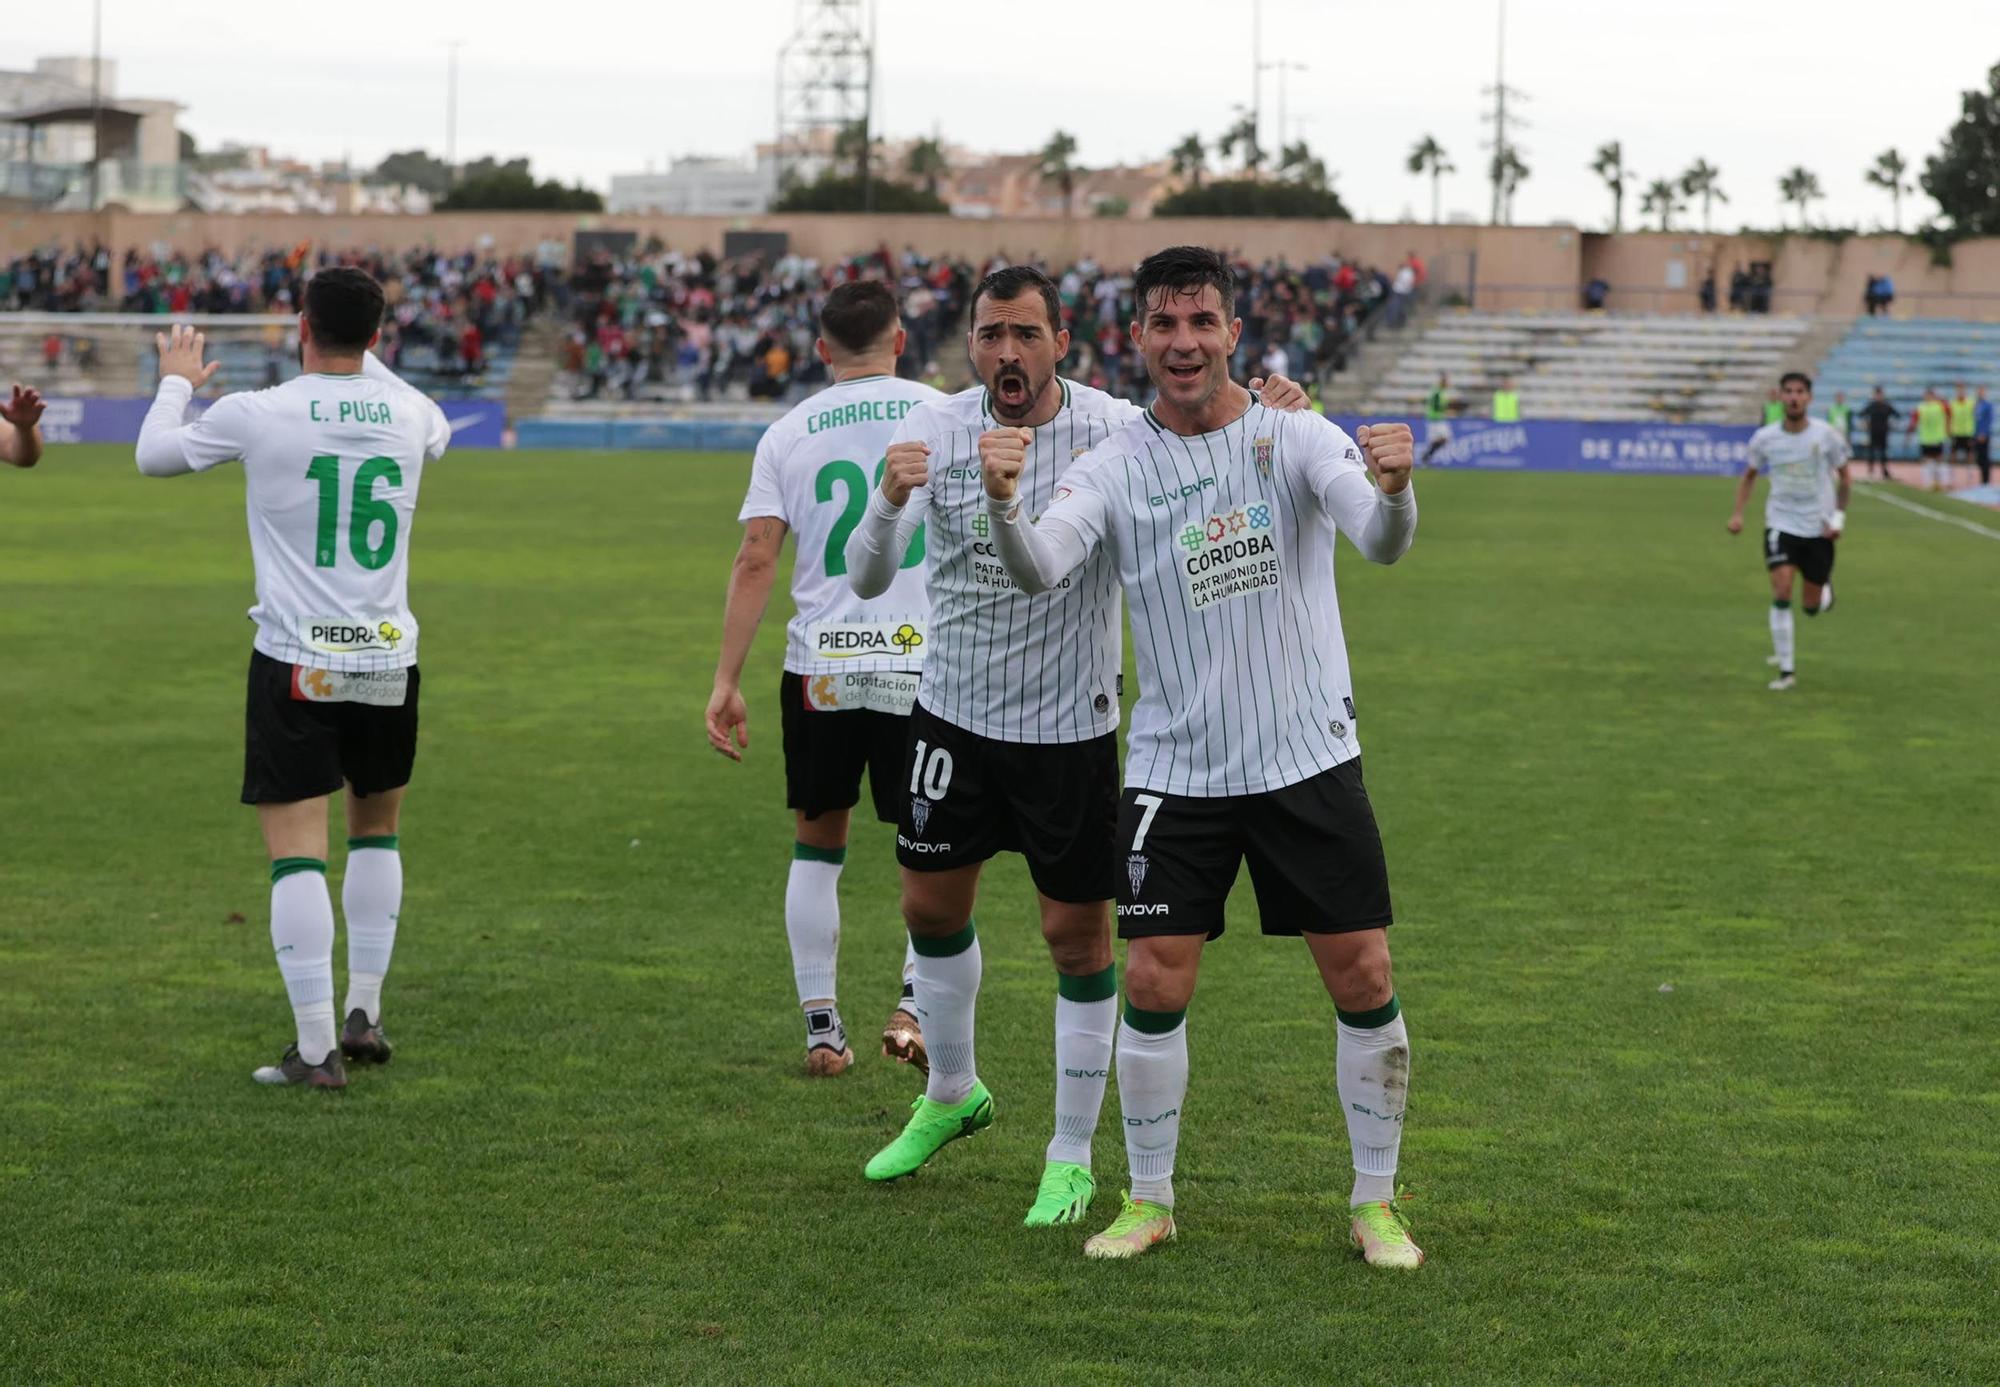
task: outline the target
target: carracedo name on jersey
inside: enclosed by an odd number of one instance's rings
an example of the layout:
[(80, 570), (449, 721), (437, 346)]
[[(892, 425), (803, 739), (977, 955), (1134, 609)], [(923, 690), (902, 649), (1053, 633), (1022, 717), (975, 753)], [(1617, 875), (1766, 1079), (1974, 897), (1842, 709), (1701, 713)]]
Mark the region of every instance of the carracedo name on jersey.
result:
[(309, 649), (332, 654), (367, 653), (393, 653), (402, 648), (408, 640), (407, 632), (394, 620), (336, 616), (303, 618), (298, 621), (296, 631), (299, 643)]
[(872, 657), (889, 657), (922, 660), (927, 653), (924, 630), (921, 624), (905, 619), (872, 622), (822, 621), (811, 623), (806, 632), (809, 653), (812, 658), (838, 660)]
[(913, 671), (840, 671), (833, 673), (804, 675), (803, 680), (807, 706), (816, 711), (871, 710), (905, 717), (912, 711), (921, 676)]
[(1271, 505), (1262, 501), (1251, 501), (1197, 521), (1190, 521), (1176, 538), (1184, 554), (1180, 563), (1193, 610), (1280, 587), (1282, 566), (1275, 539)]

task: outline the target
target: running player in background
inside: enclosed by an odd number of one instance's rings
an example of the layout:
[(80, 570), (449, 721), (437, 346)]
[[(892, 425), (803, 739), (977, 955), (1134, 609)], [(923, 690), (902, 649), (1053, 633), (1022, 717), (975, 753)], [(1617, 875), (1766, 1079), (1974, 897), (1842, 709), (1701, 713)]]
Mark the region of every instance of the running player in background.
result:
[[(359, 268), (320, 269), (307, 283), (298, 324), (302, 375), (276, 387), (226, 396), (188, 423), (192, 394), (218, 370), (203, 361), (204, 336), (184, 326), (158, 338), (161, 382), (137, 443), (138, 470), (149, 476), (175, 476), (242, 461), (258, 602), (249, 613), (257, 628), (249, 672), (243, 802), (256, 805), (271, 861), (271, 938), (295, 1016), (296, 1039), (277, 1064), (254, 1071), (258, 1082), (337, 1088), (347, 1083), (342, 1058), (384, 1064), (392, 1052), (381, 1026), (381, 994), (397, 929), (403, 882), (398, 816), (415, 757), (419, 697), (418, 624), (407, 605), (409, 543), (423, 470), (446, 453), (452, 432), (440, 408), (389, 372), (372, 354), (385, 307), (381, 285)], [(346, 1018), (336, 1044), (333, 1004), (333, 910), (326, 882), (329, 799), (345, 785), (349, 850), (341, 895), (348, 936)]]
[[(867, 1164), (867, 1178), (887, 1181), (913, 1173), (947, 1142), (990, 1125), (995, 1107), (974, 1063), (974, 1014), (983, 965), (972, 916), (983, 863), (1002, 850), (1022, 852), (1038, 892), (1043, 934), (1057, 972), (1054, 1135), (1026, 1225), (1041, 1226), (1080, 1219), (1095, 1193), (1091, 1156), (1117, 1018), (1109, 905), (1114, 890), (1121, 668), (1119, 612), (1113, 575), (1106, 564), (1089, 565), (1054, 593), (1020, 593), (994, 553), (980, 485), (981, 458), (995, 448), (1012, 450), (1023, 463), (1022, 491), (1037, 507), (1051, 502), (1074, 459), (1142, 413), (1136, 406), (1058, 376), (1069, 344), (1054, 283), (1032, 267), (1011, 266), (988, 275), (973, 292), (968, 349), (981, 385), (910, 412), (889, 451), (887, 472), (847, 545), (849, 579), (864, 596), (880, 591), (919, 522), (927, 526), (932, 648), (912, 719), (907, 798), (898, 830), (904, 914), (917, 955), (917, 997), (932, 1060), (926, 1091), (902, 1133)], [(1293, 410), (1308, 403), (1296, 384), (1273, 377), (1272, 399)]]
[(43, 453), (43, 441), (39, 424), (46, 404), (36, 390), (14, 383), (10, 398), (0, 406), (0, 460), (24, 469), (34, 467)]
[[(877, 597), (862, 600), (847, 583), (844, 541), (868, 501), (890, 438), (911, 408), (942, 397), (930, 386), (897, 378), (894, 366), (906, 343), (894, 292), (880, 281), (857, 281), (834, 288), (822, 307), (816, 351), (834, 382), (767, 429), (759, 444), (739, 521), (746, 527), (727, 590), (722, 648), (704, 720), (711, 747), (738, 762), (749, 745), (748, 711), (740, 688), (743, 668), (767, 603), (785, 534), (796, 533), (791, 617), (779, 695), (788, 805), (795, 812), (795, 838), (783, 910), (797, 993), (806, 1021), (806, 1071), (820, 1077), (841, 1073), (854, 1062), (835, 996), (840, 912), (837, 889), (864, 770), (878, 820), (896, 823), (911, 707), (929, 641), (923, 531), (914, 533), (891, 580)], [(913, 953), (906, 952), (902, 994), (883, 1032), (884, 1054), (925, 1067), (926, 1058), (912, 994)]]
[(1131, 727), (1119, 825), (1118, 932), (1129, 941), (1125, 1014), (1116, 1053), (1132, 1188), (1117, 1219), (1083, 1248), (1090, 1258), (1130, 1258), (1175, 1235), (1173, 1172), (1189, 1075), (1186, 1019), (1206, 942), (1224, 933), (1224, 902), (1247, 857), (1264, 934), (1303, 937), (1336, 1009), (1335, 1085), (1354, 1164), (1347, 1236), (1373, 1266), (1414, 1270), (1424, 1259), (1398, 1209), (1394, 1183), (1410, 1073), (1408, 1032), (1393, 988), (1387, 933), (1392, 914), (1384, 854), (1362, 777), (1354, 701), (1335, 586), (1334, 541), (1341, 532), (1372, 562), (1395, 563), (1414, 540), (1413, 444), (1406, 424), (1362, 428), (1358, 442), (1319, 416), (1276, 414), (1226, 377), (1239, 332), (1228, 262), (1203, 247), (1176, 247), (1147, 258), (1135, 274), (1136, 340), (1158, 393), (1151, 411), (1084, 458), (1034, 523), (1014, 457), (989, 456), (984, 469), (985, 505), (1001, 562), (1025, 592), (1043, 592), (1108, 561), (1127, 593), (1141, 688)]
[(1871, 400), (1859, 411), (1866, 425), (1867, 435), (1863, 456), (1870, 469), (1870, 475), (1886, 480), (1889, 476), (1888, 466), (1889, 437), (1892, 421), (1901, 416), (1901, 411), (1888, 399), (1882, 387), (1878, 385), (1873, 388)]
[(1423, 461), (1427, 465), (1451, 443), (1453, 434), (1449, 417), (1450, 403), (1448, 375), (1441, 374), (1435, 388), (1427, 395), (1425, 405), (1426, 434)]
[(1835, 601), (1830, 579), (1850, 493), (1849, 451), (1845, 438), (1823, 422), (1807, 416), (1812, 393), (1810, 377), (1792, 371), (1781, 378), (1780, 391), (1785, 411), (1784, 422), (1759, 428), (1750, 441), (1747, 461), (1727, 528), (1732, 535), (1743, 530), (1744, 511), (1760, 470), (1771, 475), (1765, 511), (1765, 556), (1772, 592), (1770, 624), (1774, 653), (1770, 660), (1780, 671), (1767, 687), (1778, 692), (1795, 688), (1794, 625), (1791, 608), (1796, 574), (1804, 577), (1804, 608), (1809, 617), (1830, 611)]
[(1944, 455), (1949, 433), (1948, 408), (1934, 387), (1927, 387), (1922, 398), (1914, 408), (1906, 430), (1917, 435), (1923, 485), (1928, 490), (1943, 491), (1950, 474)]

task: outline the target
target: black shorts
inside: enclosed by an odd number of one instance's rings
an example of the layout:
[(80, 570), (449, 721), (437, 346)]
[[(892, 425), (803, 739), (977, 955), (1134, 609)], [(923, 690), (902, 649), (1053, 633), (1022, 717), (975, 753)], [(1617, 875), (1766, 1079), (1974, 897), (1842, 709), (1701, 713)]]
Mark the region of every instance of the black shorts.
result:
[(1788, 565), (1795, 567), (1807, 581), (1822, 586), (1829, 578), (1835, 561), (1835, 542), (1823, 536), (1804, 537), (1768, 528), (1765, 533), (1767, 569)]
[(1887, 464), (1888, 459), (1888, 444), (1886, 439), (1878, 440), (1871, 438), (1862, 448), (1862, 460), (1866, 462)]
[(913, 871), (943, 871), (982, 862), (1002, 851), (1020, 851), (1040, 894), (1067, 903), (1102, 902), (1114, 896), (1119, 777), (1115, 733), (1076, 743), (1046, 744), (1004, 742), (980, 736), (934, 716), (919, 701), (912, 713), (898, 824), (898, 862)]
[(1340, 933), (1390, 926), (1392, 914), (1385, 856), (1357, 758), (1282, 789), (1249, 795), (1201, 798), (1130, 788), (1123, 791), (1118, 830), (1122, 871), (1117, 894), (1118, 934), (1123, 938), (1201, 934), (1213, 940), (1224, 932), (1224, 905), (1243, 861), (1247, 858), (1264, 934)]
[(360, 797), (408, 785), (416, 751), (420, 678), (417, 666), (409, 666), (406, 701), (400, 706), (309, 701), (294, 695), (294, 666), (253, 650), (248, 677), (243, 804), (290, 803), (331, 794), (347, 783)]
[(875, 815), (881, 823), (896, 823), (899, 807), (897, 788), (905, 771), (909, 717), (868, 709), (830, 710), (813, 708), (806, 698), (806, 676), (787, 671), (781, 678), (781, 719), (788, 806), (810, 820), (830, 811), (851, 809), (859, 802), (861, 774), (867, 772)]
[(1920, 444), (1919, 449), (1920, 456), (1924, 458), (1937, 458), (1943, 456), (1945, 444)]

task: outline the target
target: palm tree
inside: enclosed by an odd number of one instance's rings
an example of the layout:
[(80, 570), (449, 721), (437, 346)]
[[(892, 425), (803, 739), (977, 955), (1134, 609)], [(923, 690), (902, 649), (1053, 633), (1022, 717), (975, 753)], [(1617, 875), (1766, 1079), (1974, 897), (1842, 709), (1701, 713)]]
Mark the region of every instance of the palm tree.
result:
[(1823, 198), (1823, 190), (1816, 175), (1800, 166), (1796, 166), (1779, 180), (1782, 199), (1788, 203), (1795, 203), (1799, 208), (1801, 219), (1801, 229), (1805, 229), (1808, 223), (1809, 205), (1812, 200)]
[(1612, 231), (1616, 233), (1622, 231), (1622, 204), (1627, 172), (1622, 160), (1622, 144), (1616, 140), (1600, 146), (1590, 167), (1610, 188), (1614, 199), (1614, 209)]
[(1685, 206), (1678, 201), (1680, 190), (1672, 180), (1656, 179), (1647, 186), (1642, 204), (1642, 214), (1658, 212), (1660, 219), (1660, 231), (1665, 232), (1671, 231), (1671, 217)]
[(1680, 192), (1690, 197), (1700, 196), (1704, 232), (1710, 231), (1711, 223), (1710, 214), (1712, 201), (1727, 203), (1729, 199), (1719, 186), (1719, 169), (1699, 158), (1680, 176), (1679, 185)]
[(1327, 171), (1322, 160), (1312, 154), (1303, 140), (1282, 148), (1278, 168), (1280, 176), (1287, 177), (1303, 186), (1318, 189), (1325, 189), (1328, 179)]
[(941, 177), (950, 171), (941, 141), (934, 137), (918, 140), (910, 149), (905, 160), (905, 171), (921, 182), (927, 192), (935, 197)]
[(1522, 159), (1516, 146), (1509, 144), (1494, 155), (1489, 172), (1489, 179), (1500, 187), (1502, 208), (1502, 224), (1511, 225), (1513, 196), (1519, 185), (1531, 174), (1531, 170)]
[(1455, 172), (1455, 166), (1450, 163), (1442, 146), (1431, 135), (1427, 134), (1411, 149), (1407, 163), (1409, 171), (1415, 174), (1428, 173), (1431, 179), (1433, 199), (1432, 224), (1440, 222), (1440, 179), (1443, 174)]
[(1038, 154), (1037, 169), (1043, 180), (1056, 183), (1062, 189), (1065, 218), (1071, 216), (1076, 171), (1070, 160), (1078, 148), (1075, 138), (1063, 130), (1057, 130)]
[(1260, 168), (1266, 154), (1257, 138), (1257, 123), (1253, 113), (1245, 112), (1234, 125), (1229, 128), (1218, 138), (1215, 148), (1224, 158), (1231, 157), (1240, 147), (1243, 166), (1246, 173), (1254, 178)]
[(1908, 166), (1898, 151), (1892, 147), (1878, 155), (1873, 166), (1864, 172), (1864, 178), (1869, 183), (1887, 190), (1892, 197), (1892, 228), (1900, 233), (1900, 198), (1903, 193), (1914, 190), (1914, 185), (1903, 181)]
[(1205, 170), (1207, 149), (1198, 133), (1190, 133), (1170, 153), (1173, 173), (1189, 180), (1190, 186), (1199, 187), (1202, 175)]

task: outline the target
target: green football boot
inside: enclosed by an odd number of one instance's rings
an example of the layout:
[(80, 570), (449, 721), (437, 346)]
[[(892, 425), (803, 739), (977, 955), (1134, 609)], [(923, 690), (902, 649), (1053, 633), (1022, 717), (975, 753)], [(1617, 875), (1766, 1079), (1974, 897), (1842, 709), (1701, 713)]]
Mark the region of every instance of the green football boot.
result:
[(1087, 1210), (1095, 1192), (1094, 1176), (1088, 1168), (1078, 1164), (1052, 1161), (1046, 1165), (1034, 1203), (1024, 1220), (1024, 1227), (1039, 1227), (1078, 1222)]
[(1131, 1200), (1128, 1192), (1124, 1198), (1121, 1213), (1104, 1231), (1087, 1240), (1083, 1250), (1086, 1257), (1094, 1259), (1129, 1259), (1140, 1255), (1152, 1247), (1176, 1237), (1176, 1228), (1170, 1207), (1148, 1202)]
[(900, 1135), (868, 1162), (864, 1172), (869, 1180), (887, 1181), (905, 1177), (922, 1167), (938, 1150), (951, 1141), (970, 1136), (991, 1125), (994, 1117), (994, 1100), (984, 1084), (976, 1081), (971, 1091), (961, 1103), (949, 1106), (921, 1096), (912, 1102), (913, 1115)]
[(1415, 1270), (1424, 1264), (1425, 1254), (1411, 1236), (1408, 1218), (1399, 1206), (1407, 1197), (1398, 1189), (1396, 1201), (1372, 1201), (1351, 1208), (1350, 1241), (1370, 1266), (1402, 1270)]

